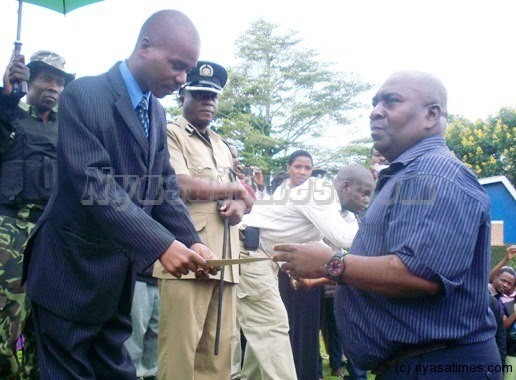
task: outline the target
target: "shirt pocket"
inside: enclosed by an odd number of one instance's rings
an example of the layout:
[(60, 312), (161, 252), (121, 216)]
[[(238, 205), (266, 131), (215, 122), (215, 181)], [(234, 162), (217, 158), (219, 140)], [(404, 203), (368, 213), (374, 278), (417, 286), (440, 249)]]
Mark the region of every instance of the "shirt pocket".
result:
[(20, 159), (19, 161), (8, 161), (3, 163), (2, 168), (1, 176), (0, 180), (1, 186), (0, 186), (2, 194), (9, 200), (14, 200), (17, 195), (23, 190), (23, 163)]
[(195, 229), (204, 243), (207, 241), (207, 219), (205, 215), (201, 214), (191, 213), (191, 217), (194, 224)]
[(200, 178), (217, 180), (217, 170), (213, 162), (210, 161), (211, 154), (205, 154), (208, 152), (202, 151), (203, 152), (195, 151), (188, 151), (185, 153), (186, 165), (190, 176)]
[(57, 140), (57, 136), (48, 136), (38, 133), (26, 133), (27, 150), (25, 154), (25, 183), (24, 187), (29, 197), (34, 198), (49, 199), (52, 189), (56, 182), (57, 175), (56, 170), (56, 158), (57, 154), (56, 150)]

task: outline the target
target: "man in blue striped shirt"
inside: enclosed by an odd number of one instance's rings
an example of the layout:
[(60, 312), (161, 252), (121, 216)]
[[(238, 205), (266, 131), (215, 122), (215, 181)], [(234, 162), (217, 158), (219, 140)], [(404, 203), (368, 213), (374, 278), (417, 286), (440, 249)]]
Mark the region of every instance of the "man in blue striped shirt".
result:
[(329, 248), (318, 245), (304, 245), (286, 244), (277, 246), (276, 250), (286, 252), (275, 255), (274, 261), (285, 261), (283, 268), (295, 276), (313, 278), (325, 276), (340, 282), (335, 298), (336, 317), (346, 356), (359, 367), (373, 370), (384, 379), (472, 379), (501, 378), (500, 359), (494, 338), (496, 326), (494, 317), (489, 308), (485, 288), (488, 281), (490, 254), (490, 234), (489, 199), (473, 173), (450, 152), (445, 143), (447, 96), (443, 85), (436, 77), (420, 72), (399, 72), (389, 77), (374, 97), (370, 125), (374, 146), (392, 165), (381, 171), (375, 197), (363, 220), (348, 255), (334, 254)]

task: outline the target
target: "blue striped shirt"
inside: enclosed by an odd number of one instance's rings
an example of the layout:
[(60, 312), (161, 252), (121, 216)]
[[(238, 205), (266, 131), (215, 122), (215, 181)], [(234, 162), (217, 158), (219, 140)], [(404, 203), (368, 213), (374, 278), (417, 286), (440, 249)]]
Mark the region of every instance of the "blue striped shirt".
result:
[(375, 293), (363, 291), (351, 286), (338, 286), (335, 298), (337, 321), (346, 356), (361, 368), (376, 368), (381, 361), (390, 357), (409, 344), (423, 344), (435, 341), (451, 341), (462, 344), (485, 341), (493, 337), (496, 327), (494, 318), (488, 307), (487, 287), (490, 261), (490, 201), (474, 174), (449, 151), (442, 137), (431, 137), (421, 141), (399, 156), (389, 167), (381, 172), (376, 195), (363, 219), (349, 253), (364, 256), (380, 256), (392, 253), (397, 255), (413, 274), (428, 280), (442, 283), (443, 291), (440, 295), (415, 298), (390, 298)]

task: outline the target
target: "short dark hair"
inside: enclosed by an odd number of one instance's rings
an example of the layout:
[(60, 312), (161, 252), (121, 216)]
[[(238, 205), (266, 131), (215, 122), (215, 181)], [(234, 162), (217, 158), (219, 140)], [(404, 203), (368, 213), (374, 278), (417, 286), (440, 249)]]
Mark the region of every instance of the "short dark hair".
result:
[(313, 159), (311, 155), (308, 151), (304, 150), (298, 150), (294, 152), (289, 156), (288, 163), (290, 166), (294, 162), (296, 158), (301, 157), (306, 157), (310, 159), (312, 166), (313, 164)]
[(516, 272), (512, 267), (508, 266), (505, 266), (499, 269), (497, 276), (503, 275), (501, 274), (505, 273), (508, 273), (513, 276), (516, 277)]

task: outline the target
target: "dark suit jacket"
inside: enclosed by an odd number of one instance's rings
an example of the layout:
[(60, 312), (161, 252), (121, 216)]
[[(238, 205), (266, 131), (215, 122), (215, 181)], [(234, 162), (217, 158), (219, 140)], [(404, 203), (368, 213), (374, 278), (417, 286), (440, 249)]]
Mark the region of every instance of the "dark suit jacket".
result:
[(166, 122), (164, 109), (155, 97), (151, 96), (150, 109), (151, 128), (148, 142), (132, 106), (118, 63), (108, 73), (95, 77), (80, 78), (70, 83), (63, 92), (59, 102), (58, 181), (47, 207), (32, 235), (25, 253), (24, 274), (27, 284), (27, 293), (32, 301), (63, 318), (82, 323), (102, 323), (118, 312), (129, 314), (136, 273), (147, 268), (177, 239), (189, 246), (200, 241), (185, 206), (179, 198), (179, 188), (169, 158), (166, 140)]

